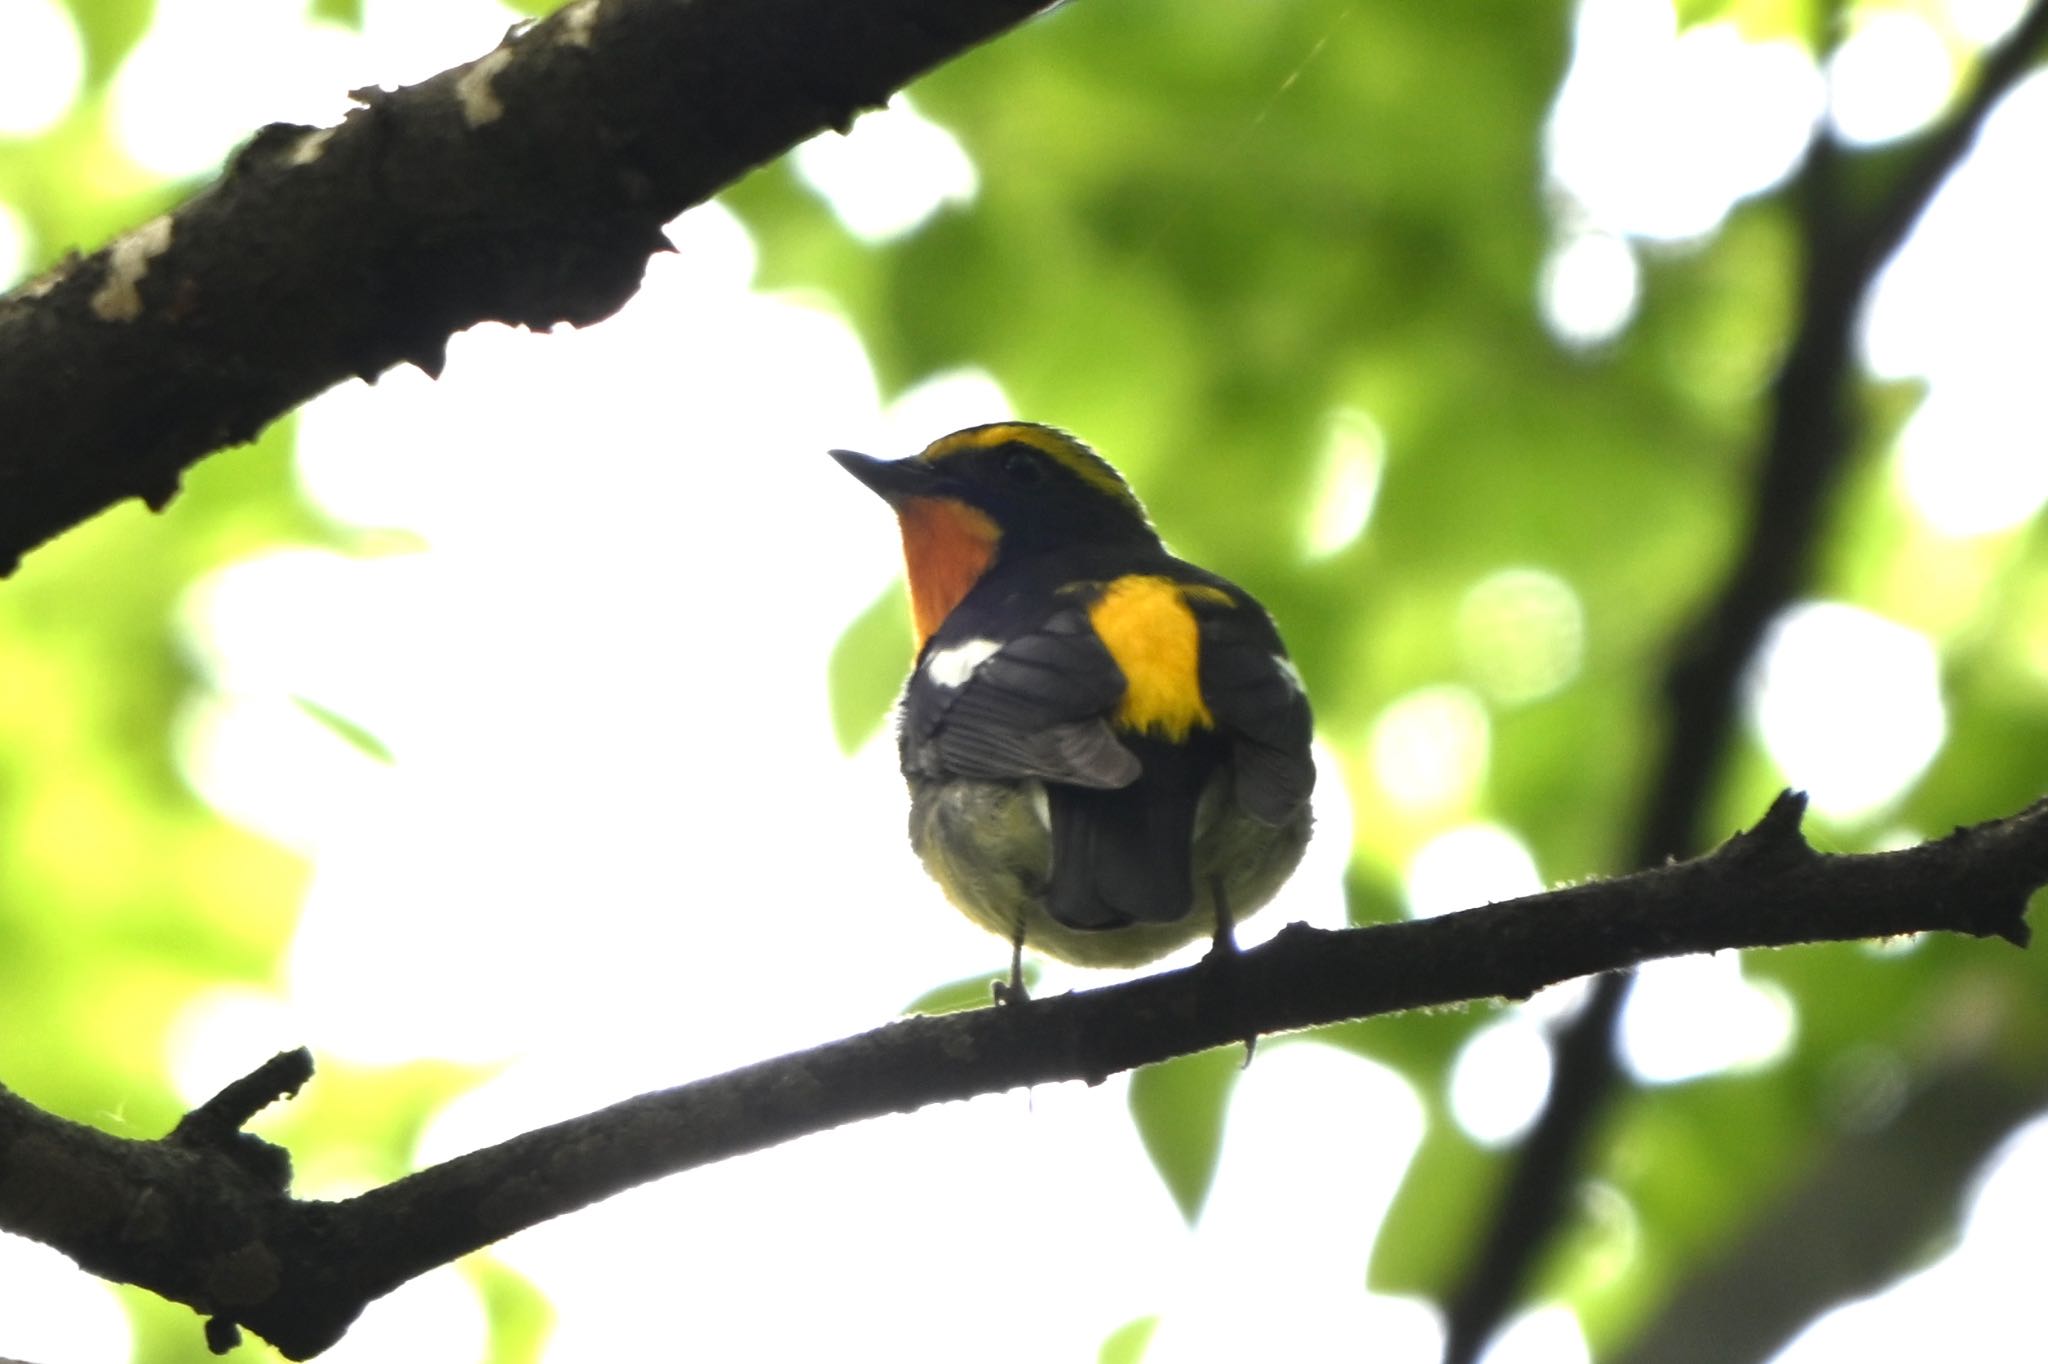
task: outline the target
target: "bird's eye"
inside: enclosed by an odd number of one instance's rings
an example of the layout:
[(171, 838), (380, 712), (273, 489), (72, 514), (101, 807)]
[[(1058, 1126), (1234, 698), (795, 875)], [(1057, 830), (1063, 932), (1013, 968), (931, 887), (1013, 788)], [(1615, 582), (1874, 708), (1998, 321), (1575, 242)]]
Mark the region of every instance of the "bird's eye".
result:
[(1015, 486), (1024, 487), (1036, 486), (1044, 480), (1044, 469), (1037, 459), (1029, 454), (1020, 452), (1011, 454), (1004, 460), (1001, 468), (1005, 481)]

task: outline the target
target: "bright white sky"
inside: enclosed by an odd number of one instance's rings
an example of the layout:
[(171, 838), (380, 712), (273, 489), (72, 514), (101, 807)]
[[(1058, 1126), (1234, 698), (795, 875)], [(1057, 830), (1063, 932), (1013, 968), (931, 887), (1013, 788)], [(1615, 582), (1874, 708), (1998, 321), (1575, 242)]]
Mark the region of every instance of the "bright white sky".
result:
[[(419, 1156), (429, 1162), (591, 1106), (874, 1025), (933, 984), (997, 967), (1005, 950), (944, 908), (909, 856), (887, 740), (842, 760), (826, 719), (824, 666), (839, 632), (899, 571), (887, 513), (822, 457), (835, 444), (904, 454), (946, 430), (1010, 413), (986, 376), (951, 375), (884, 409), (853, 334), (826, 311), (749, 291), (753, 247), (725, 212), (690, 213), (626, 312), (591, 331), (541, 338), (489, 328), (457, 338), (442, 382), (404, 371), (328, 394), (303, 415), (299, 458), (307, 491), (340, 522), (415, 534), (427, 550), (362, 561), (308, 550), (271, 554), (220, 573), (187, 603), (188, 633), (218, 692), (194, 701), (177, 740), (184, 771), (219, 809), (309, 855), (316, 869), (282, 996), (224, 992), (195, 1007), (169, 1048), (182, 1091), (197, 1100), (278, 1045), (374, 1063), (439, 1056), (505, 1067), (432, 1125)], [(1367, 1240), (1422, 1131), (1418, 1101), (1391, 1072), (1321, 1047), (1269, 1044), (1245, 1076), (1210, 1209), (1192, 1233), (1181, 1224), (1127, 1121), (1122, 1080), (995, 1097), (835, 1133), (645, 1189), (501, 1246), (558, 1304), (550, 1361), (639, 1356), (654, 1334), (701, 1358), (824, 1356), (865, 1335), (902, 1358), (1081, 1359), (1133, 1316), (1164, 1314), (1150, 1359), (1353, 1359), (1362, 1333), (1389, 1359), (1429, 1358), (1440, 1338), (1430, 1310), (1362, 1291)], [(1681, 36), (1663, 5), (1586, 0), (1576, 61), (1549, 133), (1554, 179), (1571, 202), (1539, 297), (1561, 338), (1595, 346), (1629, 325), (1642, 250), (1678, 249), (1787, 172), (1830, 87), (1799, 52), (1708, 27)], [(1898, 484), (1935, 537), (1994, 537), (2031, 518), (2048, 494), (2037, 425), (2012, 408), (2032, 392), (2048, 286), (2035, 261), (2047, 211), (2032, 192), (2048, 102), (2040, 83), (2018, 97), (1888, 276), (1866, 339), (1880, 372), (1929, 376), (1934, 394), (1902, 445)], [(116, 117), (133, 156), (166, 173), (198, 173), (265, 121), (332, 122), (355, 85), (412, 81), (488, 49), (513, 17), (490, 0), (370, 0), (363, 34), (309, 24), (268, 0), (160, 0), (156, 25), (119, 80)], [(1410, 904), (1426, 914), (1540, 889), (1543, 875), (1513, 830), (1468, 821), (1489, 760), (1489, 705), (1532, 700), (1571, 681), (1589, 628), (1571, 585), (1538, 567), (1512, 564), (1474, 586), (1458, 619), (1478, 689), (1446, 683), (1393, 701), (1370, 734), (1367, 768), (1388, 798), (1443, 825), (1410, 864)], [(1933, 643), (1915, 629), (1839, 603), (1809, 603), (1780, 621), (1756, 678), (1754, 720), (1780, 766), (1837, 818), (1882, 814), (1937, 751), (1945, 724)], [(1629, 1064), (1657, 1083), (1771, 1061), (1797, 1031), (1790, 1004), (1745, 982), (1732, 958), (1653, 967), (1625, 1028)], [(798, 167), (862, 236), (881, 240), (975, 191), (976, 169), (952, 138), (902, 108), (800, 151)], [(1835, 66), (1831, 117), (1853, 139), (1897, 137), (1939, 109), (1957, 73), (1926, 21), (1897, 13), (1861, 29)], [(0, 1282), (11, 1285), (0, 1354), (96, 1362), (126, 1359), (128, 1330), (110, 1295), (53, 1254), (0, 1236)], [(1542, 1027), (1577, 995), (1570, 986), (1506, 1012), (1474, 1038), (1453, 1079), (1454, 1116), (1482, 1142), (1511, 1141), (1543, 1098)], [(30, 136), (62, 115), (79, 79), (76, 36), (53, 0), (0, 0), (0, 135)], [(434, 1274), (376, 1306), (329, 1359), (482, 1358), (482, 1304), (460, 1269)], [(1300, 529), (1305, 555), (1332, 553), (1368, 528), (1385, 450), (1379, 427), (1361, 412), (1334, 416), (1324, 503)], [(1339, 924), (1347, 812), (1338, 768), (1323, 755), (1320, 840), (1303, 872), (1247, 939), (1294, 919)], [(1831, 1316), (1784, 1359), (1915, 1359), (1890, 1304), (1954, 1287), (1941, 1267), (1877, 1305)], [(1494, 1364), (1579, 1361), (1586, 1350), (1567, 1312), (1529, 1316), (1491, 1354)], [(1953, 1263), (2037, 1265), (2011, 1238), (2034, 1233), (1981, 1213)], [(299, 695), (366, 725), (397, 757), (377, 765), (306, 717)], [(1998, 1186), (2048, 1180), (2048, 1139), (2016, 1141)], [(2031, 1296), (1973, 1294), (1970, 1317), (1992, 1333)], [(0, 276), (20, 269), (20, 220), (0, 209)], [(356, 1171), (302, 1170), (306, 1194), (359, 1188)], [(1978, 0), (1958, 22), (1981, 39), (1997, 30), (2001, 0)], [(1118, 1225), (1111, 1273), (1087, 1227)], [(1043, 990), (1104, 979), (1048, 966)]]

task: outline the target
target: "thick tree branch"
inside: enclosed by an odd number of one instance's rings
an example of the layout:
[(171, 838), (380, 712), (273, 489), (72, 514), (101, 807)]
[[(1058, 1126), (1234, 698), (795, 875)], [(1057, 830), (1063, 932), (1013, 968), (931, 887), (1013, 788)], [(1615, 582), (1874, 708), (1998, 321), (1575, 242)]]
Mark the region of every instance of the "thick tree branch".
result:
[(1561, 980), (1681, 953), (1942, 931), (2026, 941), (2028, 896), (2048, 881), (2048, 802), (1911, 850), (1855, 856), (1817, 854), (1798, 831), (1805, 800), (1787, 792), (1758, 825), (1705, 858), (1423, 921), (1334, 932), (1293, 925), (1256, 950), (1102, 989), (942, 1018), (916, 1019), (623, 1103), (461, 1157), (342, 1203), (297, 1202), (288, 1196), (282, 1154), (231, 1128), (267, 1098), (296, 1088), (309, 1066), (302, 1052), (284, 1055), (206, 1104), (161, 1142), (123, 1140), (47, 1115), (0, 1089), (0, 1226), (54, 1245), (105, 1278), (140, 1284), (212, 1316), (208, 1339), (226, 1343), (239, 1322), (299, 1359), (331, 1346), (368, 1302), (434, 1266), (639, 1183), (864, 1118), (1023, 1086), (1106, 1075), (1255, 1035), (1458, 1001), (1527, 994)]
[[(1823, 519), (1855, 446), (1852, 406), (1855, 324), (1876, 276), (1978, 135), (1986, 117), (2048, 47), (2048, 0), (2035, 0), (2022, 22), (1984, 61), (1973, 90), (1944, 124), (1927, 134), (1883, 197), (1862, 214), (1851, 213), (1842, 182), (1842, 149), (1825, 135), (1815, 143), (1792, 191), (1800, 210), (1805, 265), (1797, 329), (1772, 385), (1769, 424), (1758, 458), (1748, 530), (1720, 590), (1678, 644), (1665, 679), (1664, 739), (1630, 865), (1646, 867), (1697, 848), (1701, 814), (1726, 765), (1741, 678), (1767, 629), (1809, 581)], [(1617, 974), (1602, 980), (1554, 1044), (1553, 1082), (1544, 1107), (1521, 1146), (1470, 1264), (1448, 1301), (1445, 1364), (1470, 1364), (1503, 1322), (1564, 1218), (1587, 1144), (1615, 1086), (1614, 1036), (1634, 977)]]
[(160, 508), (176, 494), (183, 469), (217, 448), (252, 440), (266, 424), (351, 374), (369, 379), (403, 360), (437, 373), (451, 334), (490, 319), (537, 329), (602, 320), (631, 296), (668, 220), (817, 131), (841, 127), (914, 77), (1042, 9), (1048, 0), (579, 0), (476, 61), (397, 92), (359, 91), (363, 105), (332, 129), (272, 125), (241, 150), (219, 180), (176, 209), (0, 298), (0, 577), (35, 545), (129, 496)]

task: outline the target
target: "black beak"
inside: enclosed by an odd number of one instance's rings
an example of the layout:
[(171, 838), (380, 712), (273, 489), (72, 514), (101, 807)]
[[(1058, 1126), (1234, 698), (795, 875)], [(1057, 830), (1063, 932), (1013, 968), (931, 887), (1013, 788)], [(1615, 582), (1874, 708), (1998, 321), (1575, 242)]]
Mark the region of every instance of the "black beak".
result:
[(916, 457), (890, 461), (848, 450), (835, 449), (828, 452), (843, 468), (875, 493), (892, 502), (915, 496), (936, 494), (939, 479), (932, 467)]

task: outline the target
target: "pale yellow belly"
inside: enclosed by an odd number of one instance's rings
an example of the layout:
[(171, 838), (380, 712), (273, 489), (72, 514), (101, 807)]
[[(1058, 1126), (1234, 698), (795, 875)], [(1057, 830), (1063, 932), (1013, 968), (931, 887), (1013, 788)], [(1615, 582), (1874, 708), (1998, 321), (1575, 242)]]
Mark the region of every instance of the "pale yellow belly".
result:
[(1300, 861), (1313, 821), (1306, 805), (1286, 826), (1269, 826), (1246, 815), (1219, 789), (1213, 807), (1222, 810), (1198, 830), (1193, 846), (1195, 899), (1188, 916), (1170, 923), (1149, 923), (1108, 930), (1077, 930), (1058, 923), (1046, 910), (1052, 844), (1040, 792), (1010, 783), (956, 780), (941, 782), (912, 779), (911, 841), (923, 864), (952, 902), (977, 924), (1013, 942), (1021, 920), (1026, 947), (1066, 962), (1095, 967), (1130, 967), (1150, 962), (1191, 941), (1214, 936), (1216, 887), (1220, 884), (1233, 922), (1240, 922), (1269, 901)]

